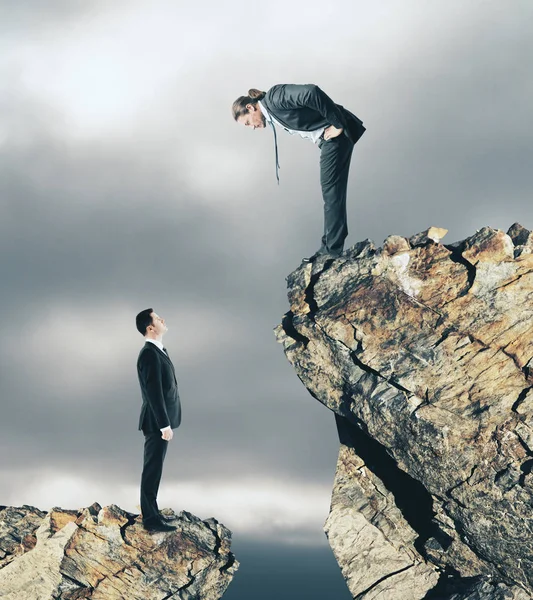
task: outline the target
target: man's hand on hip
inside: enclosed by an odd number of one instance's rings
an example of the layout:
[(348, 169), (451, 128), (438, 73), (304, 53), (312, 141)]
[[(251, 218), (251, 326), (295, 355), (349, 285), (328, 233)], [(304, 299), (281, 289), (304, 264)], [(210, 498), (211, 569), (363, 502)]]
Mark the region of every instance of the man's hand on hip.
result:
[(337, 137), (343, 133), (343, 129), (342, 128), (338, 129), (336, 128), (332, 125), (331, 125), (325, 129), (323, 134), (324, 140), (328, 140)]

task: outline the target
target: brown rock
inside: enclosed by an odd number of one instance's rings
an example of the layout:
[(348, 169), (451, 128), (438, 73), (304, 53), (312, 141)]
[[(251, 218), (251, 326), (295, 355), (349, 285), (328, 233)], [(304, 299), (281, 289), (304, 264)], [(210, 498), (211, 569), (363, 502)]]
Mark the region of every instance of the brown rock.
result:
[(32, 549), (36, 544), (37, 541), (35, 533), (46, 513), (33, 507), (25, 505), (21, 507), (1, 507), (0, 512), (0, 569), (7, 565), (17, 557)]
[[(231, 533), (214, 519), (203, 521), (186, 512), (179, 513), (174, 522), (178, 530), (167, 533), (150, 533), (144, 530), (138, 516), (126, 512), (114, 505), (102, 508), (95, 504), (79, 511), (64, 511), (56, 507), (46, 514), (31, 507), (14, 508), (9, 506), (0, 511), (0, 575), (1, 597), (6, 600), (80, 599), (87, 598), (94, 600), (143, 600), (160, 599), (175, 594), (183, 599), (214, 600), (220, 598), (230, 583), (238, 566), (230, 549)], [(33, 538), (35, 543), (23, 547), (12, 543), (22, 536)]]
[(402, 252), (406, 252), (410, 250), (410, 246), (409, 241), (405, 238), (397, 235), (393, 235), (386, 238), (383, 245), (383, 252), (388, 255), (393, 255)]
[(58, 531), (64, 527), (68, 523), (72, 521), (76, 521), (79, 515), (78, 511), (70, 510), (63, 510), (57, 507), (51, 510), (48, 514), (50, 525), (50, 533), (54, 533)]
[[(516, 227), (508, 234), (485, 227), (466, 240), (446, 247), (434, 241), (388, 237), (387, 248), (376, 252), (348, 252), (345, 260), (323, 265), (308, 279), (294, 273), (289, 279), (289, 296), (303, 299), (276, 330), (287, 357), (313, 397), (346, 420), (357, 445), (342, 445), (327, 532), (350, 589), (359, 598), (423, 598), (429, 588), (448, 590), (440, 598), (515, 598), (530, 597), (533, 586), (532, 484), (533, 448), (533, 254), (515, 256), (513, 240), (524, 241), (525, 232)], [(417, 516), (408, 509), (414, 502), (420, 509)], [(394, 479), (407, 476), (398, 487)], [(490, 595), (478, 596), (489, 587)], [(435, 572), (441, 576), (435, 585)]]
[(423, 245), (429, 242), (439, 243), (444, 236), (448, 233), (448, 230), (441, 228), (432, 226), (423, 232), (416, 234), (409, 239), (411, 246)]
[(514, 247), (513, 242), (509, 236), (503, 232), (498, 230), (494, 230), (488, 227), (485, 227), (465, 241), (465, 248), (462, 253), (463, 257), (475, 266), (479, 262), (499, 263), (502, 261), (513, 260), (514, 256)]

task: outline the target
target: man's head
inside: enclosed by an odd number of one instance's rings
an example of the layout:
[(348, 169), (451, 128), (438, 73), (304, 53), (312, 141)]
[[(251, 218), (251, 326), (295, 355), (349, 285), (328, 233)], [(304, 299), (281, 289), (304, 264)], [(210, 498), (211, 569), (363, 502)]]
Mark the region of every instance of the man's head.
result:
[(136, 317), (136, 325), (139, 332), (144, 336), (151, 339), (161, 339), (168, 329), (164, 319), (160, 317), (154, 312), (151, 307), (140, 312)]
[(255, 89), (250, 89), (247, 96), (241, 96), (233, 103), (232, 112), (235, 121), (247, 127), (250, 127), (254, 129), (266, 127), (266, 120), (258, 103), (265, 95), (265, 92)]

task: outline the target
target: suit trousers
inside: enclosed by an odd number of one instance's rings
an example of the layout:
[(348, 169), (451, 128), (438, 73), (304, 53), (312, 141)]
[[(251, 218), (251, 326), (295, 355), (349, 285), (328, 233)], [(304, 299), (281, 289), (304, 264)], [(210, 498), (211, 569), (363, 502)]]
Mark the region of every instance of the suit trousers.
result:
[(164, 460), (168, 446), (168, 442), (161, 437), (161, 431), (143, 432), (145, 437), (144, 452), (144, 461), (141, 482), (140, 500), (141, 504), (141, 510), (144, 523), (154, 519), (159, 519), (159, 511), (157, 503), (157, 496), (162, 474)]
[(343, 249), (345, 240), (348, 234), (346, 203), (347, 188), (350, 163), (354, 144), (344, 133), (329, 140), (323, 140), (319, 141), (320, 155), (320, 177), (324, 206), (324, 234), (322, 238), (322, 245), (318, 253), (327, 253), (340, 254)]

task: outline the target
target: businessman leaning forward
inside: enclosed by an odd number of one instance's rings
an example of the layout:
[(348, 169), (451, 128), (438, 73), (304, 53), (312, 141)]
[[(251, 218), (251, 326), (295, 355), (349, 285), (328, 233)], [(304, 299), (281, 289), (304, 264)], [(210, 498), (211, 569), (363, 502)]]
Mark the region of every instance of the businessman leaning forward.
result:
[(168, 331), (165, 321), (150, 308), (139, 313), (136, 318), (137, 329), (144, 337), (146, 342), (140, 352), (137, 363), (137, 368), (142, 397), (142, 405), (138, 430), (142, 430), (145, 438), (144, 451), (144, 462), (142, 474), (140, 495), (143, 524), (148, 531), (170, 531), (177, 528), (165, 522), (171, 520), (159, 512), (157, 501), (157, 495), (162, 474), (163, 464), (168, 444), (173, 437), (173, 430), (179, 426), (181, 421), (181, 408), (174, 366), (162, 342), (163, 335)]
[(316, 85), (279, 84), (274, 86), (265, 92), (255, 89), (250, 89), (247, 96), (241, 96), (233, 104), (232, 109), (233, 117), (237, 122), (254, 129), (263, 129), (268, 125), (273, 128), (276, 156), (276, 174), (279, 184), (276, 127), (310, 140), (320, 147), (320, 177), (324, 207), (324, 232), (321, 245), (316, 253), (303, 261), (311, 262), (322, 254), (337, 258), (342, 253), (345, 239), (348, 235), (346, 205), (347, 184), (351, 158), (354, 145), (366, 130), (361, 120), (342, 106), (337, 104)]

